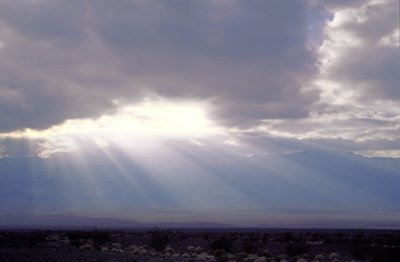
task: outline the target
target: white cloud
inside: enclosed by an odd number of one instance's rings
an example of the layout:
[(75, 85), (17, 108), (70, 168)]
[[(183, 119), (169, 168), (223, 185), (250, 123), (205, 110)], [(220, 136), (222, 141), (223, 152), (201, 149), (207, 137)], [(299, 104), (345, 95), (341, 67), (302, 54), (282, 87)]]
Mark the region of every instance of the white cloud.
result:
[(275, 121), (267, 121), (262, 125), (250, 131), (264, 132), (273, 136), (297, 139), (344, 139), (357, 142), (374, 141), (396, 141), (400, 139), (399, 125), (400, 117), (383, 117), (379, 115), (375, 118), (368, 118), (358, 117), (350, 112), (341, 114), (336, 112), (331, 114), (311, 114), (308, 119), (287, 121), (285, 120), (277, 122)]
[[(348, 141), (348, 144), (358, 147), (355, 143), (365, 145), (364, 150), (375, 143), (381, 143), (383, 148), (373, 150), (376, 152), (388, 152), (385, 147), (390, 146), (384, 141), (400, 142), (400, 101), (397, 95), (387, 96), (390, 92), (398, 93), (399, 72), (398, 63), (399, 52), (398, 48), (388, 48), (378, 44), (384, 41), (393, 44), (392, 36), (398, 32), (398, 8), (392, 9), (397, 4), (390, 1), (361, 1), (345, 8), (335, 7), (329, 10), (333, 15), (333, 19), (324, 26), (324, 40), (318, 51), (320, 63), (320, 73), (310, 84), (308, 88), (318, 90), (320, 95), (319, 100), (315, 102), (307, 117), (300, 119), (267, 119), (257, 127), (246, 130), (250, 133), (264, 134), (279, 138), (296, 139), (307, 141), (329, 140), (336, 141)], [(377, 30), (376, 25), (386, 29), (381, 31)], [(390, 41), (385, 30), (390, 33)], [(393, 34), (392, 28), (396, 28)]]
[(3, 158), (8, 157), (8, 155), (6, 153), (5, 147), (0, 145), (0, 159)]
[(45, 141), (46, 142), (39, 142), (37, 145), (36, 153), (38, 157), (43, 158), (49, 158), (53, 155), (59, 153), (68, 153), (75, 152), (76, 148), (72, 141), (66, 142), (68, 141), (63, 141), (66, 139), (64, 138), (63, 137), (62, 141), (54, 139)]
[(235, 138), (234, 137), (230, 137), (228, 138), (222, 142), (227, 145), (236, 147), (240, 146), (240, 145), (239, 141)]
[(384, 36), (379, 40), (378, 45), (388, 46), (399, 47), (400, 45), (400, 29), (398, 28), (391, 33), (391, 34)]
[(200, 147), (205, 146), (205, 143), (199, 141), (194, 139), (191, 139), (189, 142), (195, 145), (200, 146)]
[(365, 151), (357, 151), (353, 153), (355, 153), (365, 157), (375, 157), (394, 158), (400, 158), (400, 150), (367, 150)]

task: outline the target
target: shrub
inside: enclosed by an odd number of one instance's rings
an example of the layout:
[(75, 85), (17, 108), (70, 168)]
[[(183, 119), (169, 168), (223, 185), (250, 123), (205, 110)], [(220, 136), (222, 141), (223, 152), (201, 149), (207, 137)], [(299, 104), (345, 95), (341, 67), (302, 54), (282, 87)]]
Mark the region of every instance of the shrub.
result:
[(169, 239), (168, 232), (159, 230), (160, 229), (156, 228), (150, 232), (150, 247), (151, 247), (157, 251), (164, 251), (169, 242)]
[(105, 244), (107, 242), (111, 241), (111, 236), (110, 232), (106, 231), (99, 231), (95, 230), (92, 234), (92, 239), (99, 244)]
[(258, 246), (256, 242), (250, 239), (245, 239), (242, 243), (242, 247), (243, 251), (245, 251), (247, 253), (256, 253), (257, 249), (258, 251)]
[(93, 231), (72, 231), (67, 233), (67, 236), (70, 240), (72, 245), (77, 246), (81, 245), (81, 240), (86, 240), (91, 239), (97, 243), (98, 244), (105, 244), (105, 243), (110, 241), (111, 240), (111, 236), (110, 232), (106, 231), (103, 231), (95, 230)]
[(227, 252), (228, 252), (231, 250), (233, 243), (234, 242), (230, 239), (226, 237), (222, 237), (220, 238), (215, 240), (210, 243), (210, 245), (209, 245), (212, 250), (223, 250)]
[(305, 243), (299, 242), (295, 242), (293, 243), (289, 243), (286, 247), (286, 253), (290, 256), (296, 256), (301, 255), (305, 253), (309, 250), (309, 245), (308, 247)]

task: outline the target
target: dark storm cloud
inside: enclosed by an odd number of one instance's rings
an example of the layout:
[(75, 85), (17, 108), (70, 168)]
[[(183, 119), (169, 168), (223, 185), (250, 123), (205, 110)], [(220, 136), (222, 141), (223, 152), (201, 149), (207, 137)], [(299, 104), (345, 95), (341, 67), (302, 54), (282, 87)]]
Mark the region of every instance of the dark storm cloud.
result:
[[(86, 78), (91, 77), (90, 65), (101, 62), (100, 56), (94, 60), (97, 51), (90, 48), (82, 9), (83, 5), (65, 1), (1, 1), (0, 6), (0, 39), (4, 46), (0, 51), (1, 60), (0, 65), (1, 74), (0, 85), (0, 104), (1, 112), (0, 130), (7, 131), (28, 127), (33, 128), (45, 128), (69, 118), (89, 116), (96, 114), (107, 105), (108, 100), (102, 94), (98, 94), (95, 89), (101, 80), (106, 84), (111, 84), (100, 74), (85, 83)], [(83, 67), (90, 69), (84, 72)], [(90, 100), (98, 100), (92, 104)]]
[(0, 14), (3, 21), (9, 27), (16, 30), (20, 33), (32, 38), (46, 41), (47, 40), (59, 40), (65, 43), (69, 40), (75, 40), (71, 43), (83, 40), (85, 27), (84, 20), (85, 19), (83, 2), (75, 1), (2, 1), (0, 4), (1, 9)]
[[(307, 27), (305, 19), (305, 6), (298, 2), (288, 1), (253, 1), (219, 4), (204, 1), (200, 2), (189, 1), (182, 5), (182, 0), (157, 3), (158, 12), (154, 13), (154, 6), (144, 6), (129, 2), (119, 16), (110, 15), (106, 7), (98, 8), (97, 12), (107, 14), (101, 15), (96, 27), (103, 42), (109, 46), (122, 61), (124, 70), (136, 77), (148, 77), (145, 84), (149, 84), (160, 94), (169, 96), (182, 95), (205, 97), (216, 97), (223, 105), (219, 112), (226, 120), (240, 123), (244, 120), (255, 120), (267, 117), (293, 117), (304, 116), (306, 111), (305, 105), (311, 101), (299, 93), (302, 78), (306, 79), (313, 70), (314, 56), (306, 48), (306, 40)], [(293, 105), (297, 106), (297, 111), (292, 110)], [(135, 20), (132, 27), (132, 16)]]
[(6, 131), (24, 128), (45, 128), (71, 118), (81, 118), (99, 115), (112, 108), (112, 100), (118, 99), (133, 103), (149, 91), (171, 98), (213, 99), (218, 105), (216, 114), (225, 124), (244, 125), (266, 118), (295, 118), (307, 116), (309, 106), (316, 98), (315, 93), (306, 93), (299, 91), (315, 72), (315, 55), (307, 46), (307, 34), (306, 3), (302, 1), (117, 1), (44, 1), (1, 1), (0, 6), (0, 40), (3, 46), (0, 50), (0, 68), (2, 72), (0, 83), (0, 130)]

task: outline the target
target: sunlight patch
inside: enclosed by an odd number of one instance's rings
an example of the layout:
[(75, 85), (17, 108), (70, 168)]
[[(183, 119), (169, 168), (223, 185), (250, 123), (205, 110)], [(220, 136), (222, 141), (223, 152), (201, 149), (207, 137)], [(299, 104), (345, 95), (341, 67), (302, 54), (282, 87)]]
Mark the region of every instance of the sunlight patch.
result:
[(198, 138), (222, 133), (222, 128), (217, 126), (208, 116), (209, 104), (205, 102), (191, 101), (177, 102), (160, 99), (151, 100), (147, 99), (140, 103), (133, 105), (116, 102), (117, 110), (112, 114), (103, 115), (95, 119), (81, 119), (67, 120), (62, 124), (43, 130), (24, 129), (13, 132), (0, 134), (0, 138), (9, 138), (38, 140), (36, 153), (40, 157), (47, 158), (56, 153), (65, 152), (72, 152), (78, 150), (80, 145), (87, 142), (101, 148), (107, 147), (111, 143), (116, 143), (122, 145), (131, 144), (134, 140), (136, 145), (142, 145), (150, 141), (156, 141), (164, 139), (185, 139), (194, 141)]
[(145, 101), (137, 105), (121, 105), (114, 114), (103, 115), (96, 119), (81, 119), (67, 120), (62, 124), (43, 130), (25, 129), (7, 133), (0, 134), (0, 137), (18, 138), (41, 139), (52, 137), (71, 135), (75, 136), (90, 135), (91, 138), (96, 137), (97, 141), (101, 141), (101, 138), (112, 136), (126, 135), (133, 136), (157, 136), (161, 137), (178, 136), (202, 136), (218, 132), (219, 128), (209, 119), (203, 103), (193, 102), (175, 103), (163, 100), (156, 101)]

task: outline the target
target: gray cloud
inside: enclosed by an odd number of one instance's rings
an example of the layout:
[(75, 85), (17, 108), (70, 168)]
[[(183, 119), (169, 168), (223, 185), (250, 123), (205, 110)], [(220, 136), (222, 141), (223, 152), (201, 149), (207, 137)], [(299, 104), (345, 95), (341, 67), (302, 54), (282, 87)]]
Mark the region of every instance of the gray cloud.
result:
[[(85, 16), (84, 1), (54, 1), (41, 0), (37, 1), (2, 1), (1, 6), (1, 19), (12, 29), (31, 38), (43, 41), (59, 41), (58, 44), (77, 44), (84, 40), (85, 34)], [(75, 40), (70, 42), (68, 40)]]
[[(358, 144), (348, 141), (363, 140), (360, 150), (394, 148), (387, 145), (398, 139), (399, 72), (399, 51), (395, 33), (399, 17), (397, 0), (379, 3), (360, 1), (133, 1), (52, 1), (42, 0), (38, 1), (1, 1), (0, 9), (0, 131), (9, 131), (28, 127), (42, 129), (58, 124), (67, 119), (93, 117), (110, 112), (115, 109), (114, 99), (126, 103), (135, 103), (152, 92), (169, 99), (208, 99), (215, 107), (212, 116), (221, 124), (251, 131), (233, 135), (251, 140), (252, 132), (263, 130), (265, 136), (283, 137), (289, 140), (298, 138), (334, 141), (344, 141), (356, 149)], [(371, 146), (373, 141), (380, 143), (382, 147)]]
[[(148, 30), (139, 30), (131, 25), (130, 15), (144, 12), (134, 4), (126, 6), (124, 15), (107, 17), (102, 15), (97, 29), (106, 44), (112, 47), (118, 57), (122, 57), (124, 67), (131, 75), (146, 78), (144, 85), (149, 84), (161, 95), (191, 95), (203, 97), (216, 97), (224, 105), (219, 113), (225, 120), (254, 120), (270, 117), (304, 116), (306, 112), (306, 105), (311, 102), (310, 97), (300, 94), (301, 80), (314, 71), (314, 55), (306, 49), (306, 37), (307, 27), (304, 14), (305, 6), (297, 2), (270, 1), (266, 2), (255, 1), (217, 6), (211, 2), (192, 2), (180, 6), (181, 2), (170, 1), (166, 3), (179, 5), (179, 15), (176, 15), (177, 9), (173, 6), (162, 4), (158, 6), (161, 14), (154, 18), (150, 9), (145, 9), (144, 22), (140, 19), (137, 23), (147, 25)], [(294, 103), (298, 109), (295, 114), (292, 108)]]
[(321, 3), (325, 6), (332, 9), (341, 9), (351, 7), (357, 7), (365, 3), (365, 0), (322, 0), (321, 2), (317, 1), (320, 5)]
[[(400, 100), (399, 75), (399, 56), (398, 35), (393, 37), (392, 43), (386, 44), (382, 43), (385, 37), (389, 37), (395, 33), (395, 30), (399, 30), (399, 2), (390, 0), (379, 3), (368, 3), (364, 2), (347, 13), (347, 19), (331, 30), (349, 35), (360, 44), (342, 46), (338, 48), (342, 54), (336, 60), (328, 72), (328, 76), (332, 81), (341, 82), (348, 89), (352, 89), (359, 92), (361, 102), (369, 102), (382, 99), (387, 100)], [(328, 41), (333, 36), (327, 35)], [(395, 42), (397, 37), (397, 45)]]
[(79, 118), (99, 115), (112, 108), (112, 99), (123, 99), (129, 102), (141, 99), (144, 93), (151, 91), (166, 97), (213, 99), (218, 105), (216, 116), (229, 125), (241, 125), (267, 118), (296, 118), (306, 116), (310, 105), (317, 97), (315, 92), (306, 93), (299, 91), (315, 72), (315, 55), (307, 46), (307, 36), (306, 3), (299, 1), (228, 1), (120, 1), (111, 3), (107, 1), (44, 1), (1, 1), (0, 6), (0, 40), (4, 45), (0, 50), (0, 68), (3, 73), (0, 82), (0, 130), (7, 131), (22, 128), (45, 128), (71, 118)]

